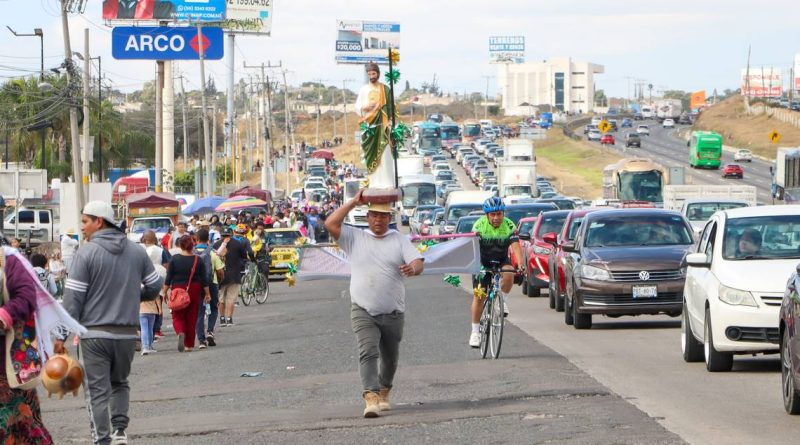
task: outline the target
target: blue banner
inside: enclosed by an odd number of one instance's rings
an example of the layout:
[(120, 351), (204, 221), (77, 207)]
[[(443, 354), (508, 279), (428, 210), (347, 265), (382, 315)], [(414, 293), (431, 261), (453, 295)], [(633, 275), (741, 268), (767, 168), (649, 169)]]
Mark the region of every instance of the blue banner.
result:
[[(199, 53), (200, 47), (197, 27), (115, 27), (112, 32), (112, 54), (115, 59), (128, 60), (199, 60)], [(209, 60), (221, 60), (224, 55), (224, 41), (223, 30), (219, 28), (202, 28), (204, 59)]]

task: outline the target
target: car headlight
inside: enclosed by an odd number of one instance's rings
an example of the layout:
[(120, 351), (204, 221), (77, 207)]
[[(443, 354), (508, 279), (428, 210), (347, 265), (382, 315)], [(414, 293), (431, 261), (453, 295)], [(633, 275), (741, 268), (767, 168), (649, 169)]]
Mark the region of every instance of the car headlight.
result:
[(757, 307), (756, 302), (751, 292), (732, 288), (720, 284), (719, 291), (719, 299), (723, 302), (732, 305), (737, 305)]
[(534, 252), (535, 254), (544, 255), (548, 255), (552, 252), (550, 248), (538, 246), (534, 246)]
[(608, 281), (612, 278), (607, 270), (592, 266), (586, 265), (581, 265), (581, 274), (583, 278), (588, 280), (603, 281)]

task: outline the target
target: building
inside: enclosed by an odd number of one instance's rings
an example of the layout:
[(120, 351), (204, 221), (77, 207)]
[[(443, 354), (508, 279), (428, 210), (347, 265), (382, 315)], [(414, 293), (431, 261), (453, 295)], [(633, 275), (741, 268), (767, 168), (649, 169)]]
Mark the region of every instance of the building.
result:
[(547, 105), (562, 111), (575, 113), (592, 111), (594, 105), (593, 101), (595, 89), (594, 84), (594, 75), (604, 73), (604, 66), (596, 64), (575, 61), (568, 57), (550, 59), (537, 63), (499, 64), (497, 78), (502, 97), (502, 107), (507, 115), (530, 115), (532, 110), (542, 105)]

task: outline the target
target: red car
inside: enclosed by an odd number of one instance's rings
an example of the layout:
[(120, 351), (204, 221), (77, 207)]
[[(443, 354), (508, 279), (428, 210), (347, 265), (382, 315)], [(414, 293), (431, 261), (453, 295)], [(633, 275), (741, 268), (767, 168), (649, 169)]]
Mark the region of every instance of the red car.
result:
[(569, 241), (573, 241), (582, 220), (585, 215), (598, 209), (586, 209), (584, 210), (574, 210), (569, 212), (558, 235), (552, 234), (544, 236), (544, 241), (551, 245), (551, 252), (548, 258), (549, 274), (547, 274), (551, 277), (557, 276), (557, 279), (550, 279), (548, 283), (549, 302), (550, 308), (554, 308), (559, 312), (563, 312), (564, 308), (564, 295), (566, 290), (563, 258), (570, 254), (561, 249), (562, 244)]
[(613, 135), (609, 134), (606, 134), (601, 137), (600, 141), (601, 145), (615, 145), (615, 139)]
[(556, 233), (560, 232), (570, 210), (555, 210), (541, 213), (536, 223), (528, 235), (520, 232), (520, 240), (527, 238), (528, 243), (524, 254), (526, 261), (524, 269), (525, 273), (522, 292), (530, 297), (536, 297), (540, 295), (540, 290), (549, 287), (549, 273), (548, 262), (553, 246), (545, 241), (545, 237), (549, 235), (555, 237)]
[(735, 164), (726, 164), (722, 169), (722, 178), (732, 177), (736, 177), (742, 180), (744, 171), (741, 165)]
[[(521, 218), (517, 226), (517, 231), (516, 235), (523, 234), (530, 234), (532, 230), (539, 218), (539, 215), (534, 217), (527, 217)], [(523, 257), (523, 263), (527, 263), (527, 252), (530, 242), (530, 238), (529, 236), (524, 239), (520, 238), (520, 244)], [(509, 258), (516, 269), (517, 267), (517, 262), (515, 257), (511, 254), (511, 250), (509, 247)], [(523, 290), (524, 288), (524, 282), (523, 284)]]

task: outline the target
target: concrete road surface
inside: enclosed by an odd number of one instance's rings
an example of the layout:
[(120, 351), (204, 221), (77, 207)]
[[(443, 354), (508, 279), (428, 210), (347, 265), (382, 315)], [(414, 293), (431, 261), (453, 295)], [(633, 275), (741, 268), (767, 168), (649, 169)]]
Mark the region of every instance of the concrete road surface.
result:
[[(218, 347), (179, 355), (173, 333), (156, 344), (158, 354), (135, 358), (131, 380), (132, 391), (130, 444), (231, 444), (472, 443), (667, 444), (684, 443), (681, 439), (565, 359), (512, 325), (507, 325), (500, 360), (481, 360), (475, 350), (467, 347), (469, 294), (443, 283), (440, 276), (410, 278), (406, 326), (399, 369), (393, 393), (394, 410), (379, 419), (362, 419), (363, 408), (354, 339), (350, 326), (347, 283), (342, 281), (312, 282), (289, 288), (283, 283), (272, 283), (273, 295), (265, 305), (236, 308), (236, 326), (218, 329)], [(81, 398), (67, 397), (61, 400), (43, 398), (44, 420), (58, 444), (89, 443), (88, 417)], [(245, 371), (264, 372), (260, 378), (239, 377)]]

